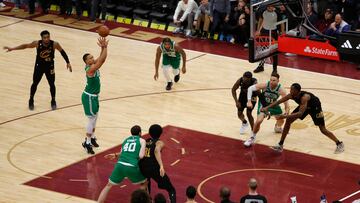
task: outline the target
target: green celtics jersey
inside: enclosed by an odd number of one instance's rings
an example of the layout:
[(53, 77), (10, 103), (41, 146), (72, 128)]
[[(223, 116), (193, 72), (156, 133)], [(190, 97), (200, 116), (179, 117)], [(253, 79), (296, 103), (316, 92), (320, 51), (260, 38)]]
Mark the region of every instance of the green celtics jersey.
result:
[[(84, 91), (90, 94), (99, 94), (100, 92), (100, 85), (101, 87), (100, 80), (100, 73), (98, 69), (91, 78), (87, 75), (86, 74), (87, 83)], [(90, 66), (86, 65), (85, 70), (87, 72), (89, 70)]]
[(267, 104), (268, 105), (274, 102), (279, 98), (280, 94), (279, 95), (279, 90), (281, 86), (281, 84), (279, 84), (273, 89), (271, 89), (270, 84), (270, 80), (269, 82), (268, 80), (266, 89), (262, 91), (262, 93), (264, 96), (265, 101)]
[(133, 166), (138, 166), (139, 156), (139, 154), (141, 147), (140, 139), (142, 139), (138, 136), (129, 136), (122, 144), (122, 149), (121, 154), (119, 158), (118, 162), (132, 165)]
[(180, 58), (180, 53), (176, 52), (175, 47), (175, 41), (171, 41), (171, 45), (169, 49), (166, 49), (164, 45), (164, 43), (162, 43), (160, 44), (160, 48), (163, 54), (163, 58), (169, 57), (176, 58)]

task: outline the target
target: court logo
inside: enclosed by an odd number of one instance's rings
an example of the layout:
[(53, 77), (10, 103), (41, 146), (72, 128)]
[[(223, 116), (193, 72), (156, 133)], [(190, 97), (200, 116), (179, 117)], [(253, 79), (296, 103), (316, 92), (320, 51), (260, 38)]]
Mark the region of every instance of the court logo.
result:
[(347, 40), (340, 46), (343, 48), (352, 49), (352, 46), (349, 40)]
[(312, 52), (309, 46), (306, 46), (306, 48), (304, 50), (305, 53), (311, 53)]

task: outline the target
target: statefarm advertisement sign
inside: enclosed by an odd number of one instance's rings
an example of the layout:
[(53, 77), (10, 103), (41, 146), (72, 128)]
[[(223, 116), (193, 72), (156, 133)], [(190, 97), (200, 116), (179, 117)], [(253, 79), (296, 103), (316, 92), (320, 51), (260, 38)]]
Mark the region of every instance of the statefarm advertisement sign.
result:
[(279, 36), (278, 43), (278, 49), (280, 52), (291, 53), (318, 58), (328, 59), (329, 60), (340, 61), (339, 54), (334, 46), (333, 46), (327, 42), (321, 42), (307, 39), (284, 36), (283, 34), (283, 36)]

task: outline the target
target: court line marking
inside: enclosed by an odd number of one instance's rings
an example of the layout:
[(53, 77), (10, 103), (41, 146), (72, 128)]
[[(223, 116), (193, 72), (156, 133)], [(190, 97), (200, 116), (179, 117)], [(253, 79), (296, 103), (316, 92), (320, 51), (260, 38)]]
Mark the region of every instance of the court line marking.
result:
[(174, 138), (170, 138), (171, 140), (178, 144), (180, 144), (180, 142)]
[(90, 180), (86, 179), (69, 179), (69, 181), (74, 182), (87, 182)]
[(1, 28), (3, 28), (11, 26), (25, 21), (25, 19), (21, 20), (14, 22), (1, 26), (0, 27)]
[[(170, 91), (172, 92), (165, 91), (157, 92), (143, 93), (139, 94), (122, 96), (104, 99), (99, 100), (102, 102), (128, 98), (140, 97), (156, 95), (167, 94), (182, 93), (193, 92), (210, 91), (229, 90), (232, 88), (225, 87), (222, 87), (218, 88), (214, 88), (196, 89), (180, 90)], [(12, 119), (1, 122), (0, 121), (0, 126), (4, 124), (19, 120), (30, 117), (50, 112), (65, 109), (83, 105), (80, 103), (76, 104), (74, 104), (61, 107), (60, 107), (55, 110), (51, 110), (51, 109), (26, 115), (24, 116), (17, 117)], [(360, 96), (360, 93), (351, 92), (339, 90), (328, 88), (303, 88), (301, 89), (308, 90), (312, 90), (331, 91), (338, 92), (347, 94)], [(284, 88), (289, 89), (289, 86)]]
[(181, 148), (181, 154), (184, 155), (186, 153), (185, 148)]
[(179, 162), (180, 162), (180, 159), (177, 159), (177, 160), (170, 164), (170, 166), (174, 166), (175, 165)]
[(303, 173), (291, 170), (279, 169), (258, 168), (252, 168), (254, 169), (241, 169), (229, 171), (217, 174), (209, 177), (204, 180), (199, 184), (197, 188), (197, 192), (202, 199), (210, 203), (215, 203), (215, 202), (208, 199), (202, 194), (201, 189), (203, 185), (207, 182), (212, 179), (220, 176), (229, 174), (234, 173), (250, 171), (264, 171), (279, 172), (292, 173), (292, 174), (305, 176), (313, 178), (314, 176), (310, 174)]
[[(18, 170), (24, 173), (33, 175), (37, 177), (40, 177), (48, 179), (52, 179), (52, 177), (48, 176), (46, 176), (31, 172), (18, 166), (12, 161), (11, 156), (11, 155), (15, 148), (24, 143), (32, 139), (46, 135), (53, 134), (53, 133), (76, 130), (83, 129), (82, 127), (76, 127), (78, 128), (74, 128), (60, 129), (52, 131), (39, 134), (25, 139), (15, 144), (8, 150), (7, 155), (7, 160), (10, 164), (12, 166)], [(121, 127), (96, 127), (98, 128), (105, 129), (114, 128), (127, 129), (129, 128)], [(68, 166), (80, 161), (84, 160), (83, 156), (81, 159), (65, 166), (60, 167), (63, 168)], [(55, 170), (46, 173), (51, 173), (59, 169), (55, 169)], [(97, 153), (100, 153), (107, 150), (107, 149), (104, 150)], [(88, 156), (90, 157), (85, 157), (88, 158), (93, 156)]]
[(358, 190), (358, 191), (351, 194), (339, 200), (339, 201), (343, 201), (359, 193), (360, 193), (360, 190)]
[(121, 185), (120, 188), (124, 188), (128, 185)]
[[(25, 19), (13, 16), (9, 16), (0, 14), (1, 17), (14, 19), (23, 19), (23, 21), (26, 21), (34, 23), (45, 24), (49, 26), (60, 27), (68, 29), (75, 30), (88, 33), (93, 33), (97, 34), (98, 33), (88, 30), (84, 30), (61, 25), (51, 24), (49, 23), (32, 20)], [(277, 66), (283, 68), (290, 70), (294, 70), (300, 72), (305, 72), (315, 74), (320, 74), (318, 75), (333, 77), (343, 79), (351, 80), (356, 82), (360, 81), (357, 79), (349, 78), (341, 76), (331, 75), (323, 73), (316, 72), (305, 70), (294, 68), (287, 67), (283, 66)], [(206, 53), (207, 55), (211, 55), (225, 58), (238, 60), (245, 61), (249, 63), (246, 59), (237, 58), (233, 57), (220, 55), (204, 52), (188, 49), (183, 49), (185, 50), (200, 53)], [(156, 43), (152, 43), (152, 42), (138, 40), (124, 37), (115, 35), (109, 35), (109, 36), (125, 40), (135, 41), (155, 46), (160, 46)], [(166, 36), (172, 37), (171, 33), (168, 33), (171, 34)]]

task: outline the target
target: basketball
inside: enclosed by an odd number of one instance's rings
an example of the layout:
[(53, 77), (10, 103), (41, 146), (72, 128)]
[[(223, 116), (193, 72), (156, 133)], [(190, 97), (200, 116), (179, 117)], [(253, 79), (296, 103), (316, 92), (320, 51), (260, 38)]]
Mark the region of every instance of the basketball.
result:
[(110, 31), (108, 27), (104, 25), (103, 25), (99, 27), (97, 31), (98, 33), (101, 37), (105, 37), (109, 35)]

